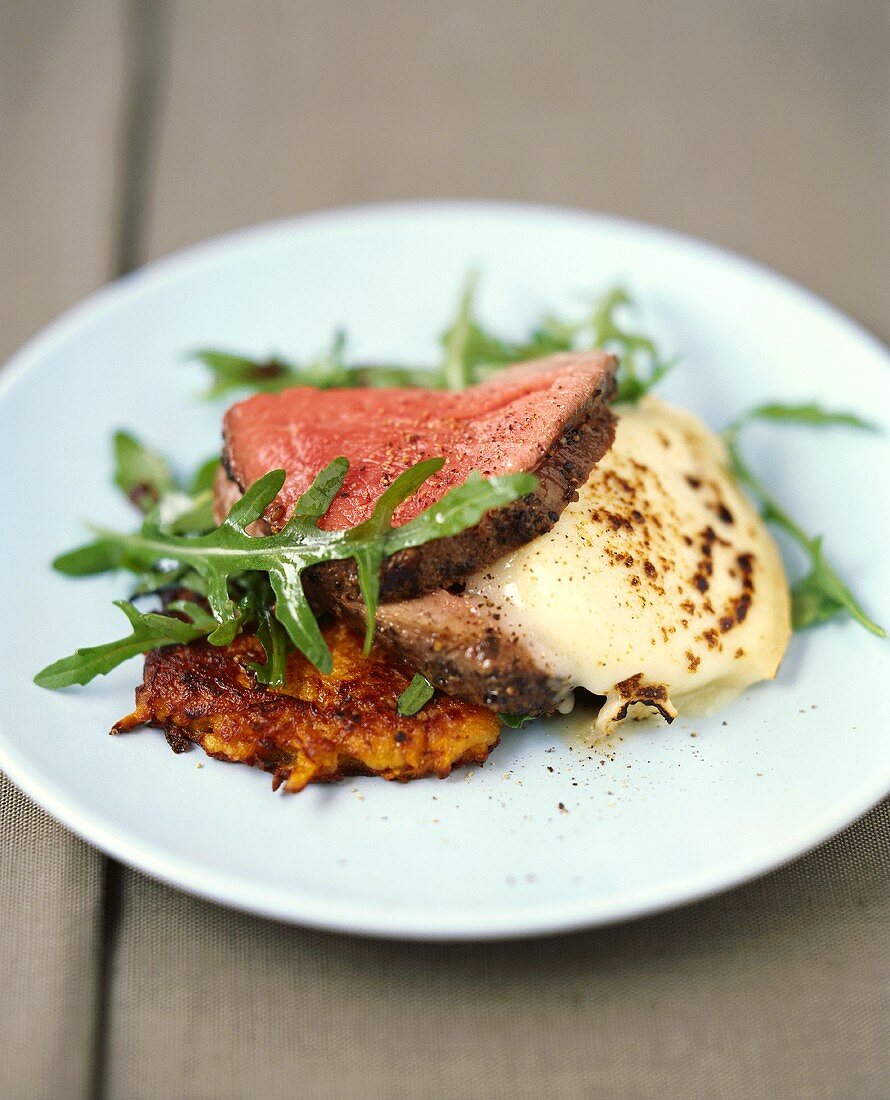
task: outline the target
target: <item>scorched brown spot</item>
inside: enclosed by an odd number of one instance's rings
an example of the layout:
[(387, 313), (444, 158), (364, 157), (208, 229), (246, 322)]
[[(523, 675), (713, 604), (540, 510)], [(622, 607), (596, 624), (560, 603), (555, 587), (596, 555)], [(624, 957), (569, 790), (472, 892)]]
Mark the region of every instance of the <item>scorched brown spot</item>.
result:
[(667, 687), (663, 684), (646, 684), (642, 673), (638, 673), (616, 684), (614, 689), (623, 702), (610, 718), (612, 722), (621, 722), (626, 718), (631, 707), (637, 704), (655, 709), (670, 724), (677, 714), (670, 704)]

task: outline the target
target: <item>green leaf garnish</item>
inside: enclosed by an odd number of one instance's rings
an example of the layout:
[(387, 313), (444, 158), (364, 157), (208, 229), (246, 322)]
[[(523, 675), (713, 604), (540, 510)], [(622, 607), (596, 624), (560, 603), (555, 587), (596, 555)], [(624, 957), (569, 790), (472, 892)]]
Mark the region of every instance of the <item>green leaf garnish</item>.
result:
[(443, 381), (440, 373), (420, 367), (393, 365), (347, 365), (344, 361), (346, 337), (342, 331), (336, 331), (329, 350), (303, 366), (277, 357), (261, 360), (220, 351), (206, 350), (195, 352), (192, 358), (203, 364), (211, 374), (212, 382), (204, 396), (215, 398), (240, 390), (275, 393), (293, 386), (311, 386), (319, 389), (404, 387), (441, 388)]
[(624, 287), (616, 287), (602, 297), (594, 313), (590, 324), (592, 345), (613, 351), (619, 355), (619, 368), (617, 378), (616, 402), (635, 403), (658, 383), (676, 363), (677, 359), (663, 360), (651, 338), (623, 327), (616, 319), (616, 312), (623, 307), (630, 306), (634, 303)]
[(400, 716), (412, 716), (419, 712), (433, 696), (435, 692), (433, 685), (423, 675), (416, 673), (409, 685), (398, 698), (397, 711)]
[(872, 633), (880, 637), (886, 637), (886, 631), (867, 616), (829, 563), (825, 559), (822, 550), (822, 536), (812, 538), (807, 549), (812, 564), (809, 572), (792, 587), (792, 616), (794, 628), (798, 630), (821, 624), (839, 613), (844, 612)]
[(442, 370), (446, 388), (450, 390), (462, 390), (473, 382), (472, 368), (467, 357), (468, 347), (474, 322), (472, 316), (472, 308), (478, 276), (477, 272), (472, 272), (467, 279), (459, 302), (457, 316), (442, 338), (446, 354)]
[(175, 489), (175, 481), (169, 464), (165, 458), (149, 448), (128, 432), (118, 431), (113, 438), (114, 468), (114, 482), (131, 501), (143, 512), (147, 512), (159, 502), (164, 495)]
[(241, 388), (248, 388), (255, 392), (276, 392), (291, 385), (298, 385), (296, 368), (278, 358), (271, 358), (263, 361), (216, 350), (201, 350), (194, 353), (193, 358), (202, 363), (211, 374), (212, 381), (206, 392), (207, 398), (215, 398)]
[(170, 602), (167, 609), (171, 611), (175, 611), (186, 614), (194, 626), (200, 629), (205, 633), (211, 632), (215, 627), (216, 623), (212, 616), (203, 605), (188, 599), (178, 599)]
[(178, 607), (192, 616), (190, 623), (171, 616), (151, 612), (143, 613), (126, 601), (114, 601), (130, 622), (133, 631), (127, 637), (97, 646), (77, 649), (74, 653), (51, 664), (37, 674), (33, 681), (39, 686), (50, 689), (57, 689), (77, 684), (84, 685), (97, 676), (106, 674), (123, 662), (135, 656), (166, 645), (186, 644), (206, 635), (216, 624), (196, 605), (182, 602)]
[(620, 357), (615, 401), (633, 404), (657, 384), (675, 364), (676, 360), (667, 360), (662, 357), (652, 339), (621, 324), (617, 316), (620, 311), (633, 307), (633, 301), (626, 289), (620, 286), (612, 288), (599, 299), (590, 313), (578, 321), (567, 321), (548, 313), (542, 318), (525, 341), (510, 342), (485, 329), (476, 318), (473, 309), (476, 280), (474, 276), (468, 280), (461, 298), (456, 319), (442, 337), (446, 352), (445, 383), (449, 388), (459, 388), (486, 379), (508, 365), (557, 353), (590, 348), (600, 348), (614, 352)]
[(194, 473), (188, 484), (187, 491), (193, 497), (205, 492), (213, 490), (216, 476), (220, 463), (219, 455), (213, 455), (202, 463)]
[(161, 530), (171, 534), (205, 533), (215, 527), (214, 506), (214, 495), (212, 489), (204, 489), (194, 495), (179, 493), (170, 494), (162, 499), (158, 506), (158, 522)]
[(845, 426), (873, 432), (879, 431), (878, 426), (849, 411), (829, 410), (814, 402), (795, 404), (773, 402), (762, 404), (754, 407), (735, 419), (726, 431), (737, 435), (740, 428), (745, 424), (756, 421), (766, 421), (790, 423), (819, 427), (834, 426)]
[[(219, 462), (216, 456), (202, 463), (185, 488), (179, 484), (166, 458), (143, 443), (130, 433), (119, 430), (113, 438), (114, 464), (114, 482), (137, 508), (145, 515), (157, 510), (157, 520), (163, 530), (174, 534), (200, 533), (209, 530), (215, 525), (213, 513), (213, 484)], [(71, 569), (84, 567), (75, 560), (71, 564)], [(60, 571), (67, 571), (60, 565)]]
[(194, 356), (211, 372), (212, 380), (207, 396), (215, 397), (237, 390), (274, 393), (291, 386), (313, 386), (317, 388), (376, 387), (392, 386), (459, 390), (490, 377), (509, 365), (557, 353), (600, 347), (619, 355), (616, 401), (634, 403), (662, 379), (676, 361), (663, 359), (653, 340), (618, 320), (621, 313), (628, 314), (634, 303), (624, 287), (615, 287), (602, 296), (584, 318), (573, 321), (545, 313), (524, 340), (508, 340), (482, 325), (476, 315), (475, 304), (478, 276), (473, 271), (465, 281), (454, 317), (442, 335), (443, 359), (437, 367), (425, 368), (419, 365), (346, 365), (344, 333), (336, 332), (330, 349), (320, 357), (301, 366), (276, 357), (263, 360), (217, 351), (200, 351)]
[[(208, 397), (216, 397), (233, 391), (246, 390), (254, 392), (278, 392), (292, 386), (310, 386), (321, 389), (344, 388), (381, 388), (392, 387), (442, 389), (441, 377), (438, 372), (420, 367), (393, 365), (352, 366), (329, 371), (319, 362), (304, 368), (276, 360), (274, 375), (260, 376), (261, 381), (256, 380), (257, 372), (269, 365), (241, 357), (225, 356), (244, 365), (240, 370), (230, 368), (226, 378), (215, 382), (207, 393)], [(195, 356), (201, 363), (215, 362), (222, 353), (202, 352)]]
[[(52, 567), (58, 572), (71, 577), (81, 577), (95, 575), (127, 567), (124, 557), (117, 548), (101, 542), (92, 542), (64, 553), (53, 560)], [(138, 569), (134, 562), (134, 572)]]
[(265, 650), (265, 663), (248, 662), (258, 682), (267, 686), (282, 686), (286, 681), (287, 656), (292, 647), (285, 629), (275, 617), (272, 592), (264, 577), (257, 575), (247, 582), (247, 592), (240, 605), (245, 615), (255, 617), (257, 637)]
[(499, 713), (498, 716), (503, 725), (515, 729), (521, 729), (527, 723), (533, 720), (529, 715), (510, 715)]
[(792, 585), (792, 624), (795, 630), (807, 629), (844, 612), (873, 634), (884, 638), (887, 631), (869, 617), (823, 554), (823, 536), (808, 536), (756, 476), (741, 456), (738, 440), (741, 427), (755, 419), (783, 420), (822, 426), (839, 424), (872, 430), (872, 425), (849, 413), (827, 411), (816, 405), (794, 406), (774, 404), (759, 406), (735, 420), (723, 433), (730, 462), (730, 470), (738, 482), (745, 486), (758, 502), (764, 519), (783, 531), (799, 545), (809, 559), (810, 569), (805, 576)]
[[(98, 528), (95, 542), (58, 559), (56, 565), (73, 576), (123, 567), (141, 574), (169, 562), (191, 571), (199, 579), (216, 623), (207, 640), (216, 645), (229, 644), (244, 620), (244, 609), (234, 601), (230, 585), (247, 573), (265, 574), (274, 593), (274, 617), (294, 644), (322, 673), (330, 673), (333, 661), (301, 584), (304, 570), (325, 561), (355, 559), (367, 620), (366, 652), (372, 640), (379, 589), (379, 571), (382, 560), (396, 552), (458, 533), (477, 524), (485, 513), (535, 491), (538, 479), (526, 473), (484, 479), (475, 473), (409, 522), (394, 529), (392, 513), (444, 464), (442, 459), (429, 459), (404, 472), (381, 496), (368, 520), (355, 528), (335, 531), (321, 530), (317, 525), (342, 485), (348, 469), (346, 458), (337, 459), (322, 471), (299, 500), (289, 521), (280, 532), (266, 536), (250, 536), (245, 529), (260, 517), (284, 485), (285, 471), (272, 471), (255, 483), (232, 507), (221, 526), (203, 535), (171, 535), (160, 528), (156, 510), (147, 516), (140, 531), (131, 535)], [(275, 665), (275, 647), (279, 639), (267, 631), (262, 643), (273, 659), (268, 674), (278, 676), (281, 668)]]

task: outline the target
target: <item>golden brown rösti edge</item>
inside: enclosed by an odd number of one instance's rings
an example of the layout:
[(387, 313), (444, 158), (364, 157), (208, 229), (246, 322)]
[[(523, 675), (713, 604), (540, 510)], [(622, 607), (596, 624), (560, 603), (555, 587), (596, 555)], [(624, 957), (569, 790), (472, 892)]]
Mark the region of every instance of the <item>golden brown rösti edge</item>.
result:
[(483, 762), (499, 740), (501, 722), (490, 710), (438, 693), (415, 717), (403, 717), (397, 714), (397, 700), (414, 675), (407, 664), (378, 646), (364, 657), (359, 639), (342, 623), (329, 623), (323, 632), (334, 659), (333, 673), (324, 676), (297, 651), (288, 656), (285, 686), (273, 689), (257, 683), (248, 664), (265, 660), (263, 649), (255, 635), (240, 635), (229, 646), (215, 647), (204, 641), (152, 651), (146, 658), (143, 684), (136, 691), (136, 710), (114, 726), (111, 733), (122, 733), (144, 725), (160, 727), (174, 752), (183, 752), (195, 742), (214, 758), (258, 767), (273, 774), (273, 787), (296, 793), (312, 782), (331, 782), (353, 774), (370, 774), (401, 781), (433, 775), (443, 778), (457, 765)]

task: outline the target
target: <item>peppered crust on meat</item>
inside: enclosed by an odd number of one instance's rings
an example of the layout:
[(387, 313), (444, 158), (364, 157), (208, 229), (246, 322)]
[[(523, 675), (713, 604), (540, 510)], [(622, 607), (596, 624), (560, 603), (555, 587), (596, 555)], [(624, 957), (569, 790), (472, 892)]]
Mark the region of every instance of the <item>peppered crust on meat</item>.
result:
[[(445, 693), (505, 715), (536, 717), (552, 713), (570, 697), (570, 684), (530, 648), (526, 639), (506, 626), (498, 610), (483, 597), (439, 590), (411, 600), (386, 603), (378, 607), (375, 638)], [(346, 599), (339, 603), (338, 612), (355, 630), (364, 629), (364, 606), (359, 600)]]

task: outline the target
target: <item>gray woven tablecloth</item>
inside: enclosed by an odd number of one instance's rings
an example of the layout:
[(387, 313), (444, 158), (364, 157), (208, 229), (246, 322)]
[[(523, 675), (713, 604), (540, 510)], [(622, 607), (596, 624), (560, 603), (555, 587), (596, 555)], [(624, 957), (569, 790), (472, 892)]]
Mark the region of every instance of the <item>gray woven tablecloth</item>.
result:
[[(436, 195), (531, 199), (609, 210), (687, 230), (755, 256), (823, 293), (886, 338), (890, 297), (890, 6), (882, 0), (752, 0), (745, 4), (689, 0), (386, 2), (238, 0), (3, 0), (0, 9), (0, 346), (8, 352), (51, 316), (109, 278), (161, 253), (236, 225), (346, 202)], [(830, 843), (759, 881), (697, 905), (626, 925), (537, 941), (449, 946), (377, 942), (286, 927), (198, 901), (107, 860), (68, 833), (0, 778), (0, 974), (5, 995), (0, 1029), (0, 1098), (26, 1098), (481, 1097), (889, 1097), (890, 1084), (890, 803), (885, 803)]]

